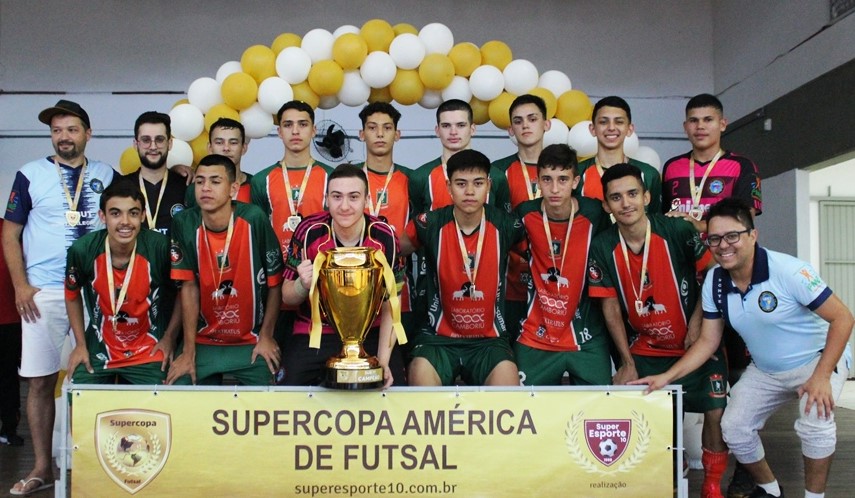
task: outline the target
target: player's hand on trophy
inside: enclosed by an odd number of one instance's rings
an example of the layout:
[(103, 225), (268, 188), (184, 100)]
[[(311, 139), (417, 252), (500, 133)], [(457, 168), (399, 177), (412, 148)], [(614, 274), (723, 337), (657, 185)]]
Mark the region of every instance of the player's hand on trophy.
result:
[(306, 259), (308, 260), (304, 260), (298, 265), (297, 270), (299, 277), (299, 281), (300, 285), (302, 285), (304, 289), (308, 291), (311, 287), (313, 274), (313, 261)]

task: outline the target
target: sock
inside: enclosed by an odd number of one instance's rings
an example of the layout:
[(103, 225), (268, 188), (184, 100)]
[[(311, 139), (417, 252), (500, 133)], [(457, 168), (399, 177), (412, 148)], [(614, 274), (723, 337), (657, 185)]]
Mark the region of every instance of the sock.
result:
[(728, 456), (728, 452), (714, 452), (704, 448), (702, 450), (702, 463), (705, 474), (703, 485), (704, 490), (710, 487), (715, 491), (720, 493), (720, 485), (722, 478), (727, 466)]
[(777, 480), (768, 483), (762, 484), (757, 484), (763, 488), (766, 492), (775, 496), (781, 496), (781, 491)]
[(805, 498), (825, 498), (825, 493), (814, 493), (807, 490), (805, 490)]

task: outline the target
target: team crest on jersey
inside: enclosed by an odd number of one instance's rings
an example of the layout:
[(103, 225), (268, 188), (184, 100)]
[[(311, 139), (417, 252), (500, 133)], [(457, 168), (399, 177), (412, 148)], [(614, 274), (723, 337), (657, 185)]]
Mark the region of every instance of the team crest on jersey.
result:
[(769, 313), (773, 311), (777, 308), (778, 302), (777, 298), (772, 292), (768, 291), (763, 291), (758, 298), (758, 305), (761, 310), (766, 313)]
[(561, 241), (557, 240), (552, 240), (554, 241), (551, 241), (552, 254), (555, 255), (560, 255), (561, 251)]
[(382, 206), (387, 206), (388, 204), (388, 193), (387, 189), (382, 191), (378, 191), (376, 199), (377, 205)]
[(175, 203), (170, 209), (170, 214), (173, 218), (179, 213), (185, 209), (184, 205), (180, 203)]
[(102, 181), (97, 178), (93, 178), (89, 183), (90, 188), (93, 192), (98, 194), (102, 193), (104, 189), (104, 185)]
[(455, 301), (460, 301), (465, 298), (470, 299), (474, 301), (480, 301), (484, 299), (484, 295), (483, 291), (477, 290), (474, 285), (470, 282), (465, 282), (459, 291), (453, 291), (452, 298)]
[(181, 249), (177, 244), (174, 243), (170, 245), (170, 260), (172, 264), (176, 264), (180, 263), (183, 259), (183, 255)]
[(590, 282), (595, 283), (601, 283), (603, 276), (602, 271), (599, 267), (595, 262), (591, 261), (588, 267), (588, 278)]
[(74, 291), (78, 289), (79, 276), (76, 268), (72, 266), (67, 269), (66, 276), (66, 287), (70, 290)]
[(710, 396), (714, 398), (721, 398), (725, 397), (726, 393), (725, 382), (723, 376), (720, 374), (714, 374), (709, 377), (710, 387)]
[(427, 220), (427, 213), (422, 213), (417, 216), (417, 221), (422, 224), (426, 224)]
[(724, 183), (721, 179), (717, 179), (712, 181), (709, 185), (709, 190), (713, 195), (717, 195), (721, 193), (724, 189)]
[(299, 186), (295, 187), (291, 187), (291, 200), (293, 201), (297, 201), (299, 200), (300, 192), (301, 190)]
[[(95, 430), (96, 450), (100, 464), (107, 475), (121, 488), (130, 494), (134, 494), (152, 482), (164, 467), (169, 456), (171, 447), (171, 418), (169, 414), (154, 411), (126, 409), (100, 413), (96, 417)], [(116, 494), (102, 490), (106, 494)]]

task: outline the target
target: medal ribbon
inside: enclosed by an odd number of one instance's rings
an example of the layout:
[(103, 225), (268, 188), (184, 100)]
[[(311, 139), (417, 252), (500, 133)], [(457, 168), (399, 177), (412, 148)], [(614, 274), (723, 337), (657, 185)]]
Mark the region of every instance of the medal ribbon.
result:
[(54, 162), (59, 178), (60, 183), (63, 188), (65, 197), (69, 206), (69, 211), (77, 211), (77, 208), (81, 194), (86, 168), (88, 164), (88, 160), (84, 157), (84, 161), (77, 184), (74, 198), (72, 199), (70, 191), (62, 175), (59, 157), (55, 156), (55, 162)]
[(115, 330), (116, 324), (117, 314), (125, 300), (134, 266), (135, 265), (136, 247), (137, 245), (135, 240), (134, 245), (119, 294), (118, 299), (116, 299), (114, 273), (112, 263), (111, 249), (109, 243), (109, 236), (105, 241), (106, 267), (107, 280), (112, 314), (112, 323)]
[(692, 205), (692, 209), (698, 209), (703, 190), (704, 185), (708, 177), (723, 153), (723, 150), (719, 149), (719, 150), (712, 159), (709, 165), (705, 171), (702, 177), (699, 185), (695, 186), (695, 165), (694, 156), (690, 153), (689, 164), (689, 185)]
[(312, 167), (315, 160), (310, 158), (310, 162), (306, 165), (305, 170), (296, 201), (293, 198), (287, 167), (284, 161), (280, 161), (285, 186), (287, 194), (288, 203), (291, 215), (297, 215), (297, 210), (302, 203), (303, 198)]
[[(223, 274), (229, 251), (230, 245), (232, 239), (234, 226), (234, 215), (230, 213), (229, 223), (228, 225), (226, 239), (223, 252), (223, 256), (220, 262), (216, 263), (219, 270), (219, 275), (214, 275), (213, 264), (211, 269), (212, 277), (216, 282), (216, 289), (218, 290), (222, 281)], [(208, 240), (208, 233), (203, 220), (202, 225), (202, 229), (207, 252), (214, 262), (216, 262), (216, 256), (211, 249), (210, 243)]]
[(363, 162), (363, 171), (366, 176), (366, 180), (369, 184), (368, 193), (368, 198), (367, 200), (369, 213), (377, 218), (382, 206), (381, 198), (385, 195), (394, 172), (394, 163), (390, 168), (387, 174), (383, 188), (377, 193), (379, 193), (376, 210), (374, 207), (373, 198), (374, 198), (373, 193), (370, 187), (370, 181), (367, 166)]
[(482, 249), (485, 235), (485, 211), (482, 207), (482, 215), (476, 249), (474, 268), (470, 269), (468, 252), (466, 248), (461, 229), (454, 215), (454, 219), (459, 246), (462, 255), (467, 276), (472, 286), (473, 291), (476, 288), (475, 283), (482, 253)]
[(152, 216), (146, 189), (144, 185), (144, 181), (141, 172), (139, 175), (139, 186), (145, 201), (145, 212), (146, 218), (150, 230), (156, 230), (155, 224), (158, 217), (160, 207), (163, 196), (164, 195), (168, 180), (168, 168), (165, 167), (162, 182), (155, 209), (154, 215)]
[[(535, 192), (531, 192), (531, 182), (526, 163), (518, 153), (518, 158), (520, 162), (529, 200), (540, 198), (542, 194), (539, 184), (535, 183)], [(572, 221), (572, 215), (571, 218)]]
[(640, 316), (641, 298), (644, 283), (647, 273), (647, 269), (651, 236), (652, 231), (650, 222), (648, 218), (646, 228), (644, 249), (643, 252), (641, 273), (638, 291), (636, 292), (632, 279), (628, 253), (628, 248), (622, 233), (618, 231), (623, 257), (630, 280), (630, 286), (635, 296), (635, 303), (636, 311)]
[[(560, 249), (561, 257), (561, 267), (557, 266), (554, 251), (550, 250), (550, 255), (553, 263), (553, 267), (557, 269), (559, 276), (563, 270), (566, 256), (568, 251), (567, 249), (575, 213), (575, 207), (571, 200), (571, 209), (570, 216), (563, 244)], [(542, 214), (543, 224), (547, 237), (551, 244), (552, 240), (552, 236), (548, 218), (545, 209), (542, 209)]]

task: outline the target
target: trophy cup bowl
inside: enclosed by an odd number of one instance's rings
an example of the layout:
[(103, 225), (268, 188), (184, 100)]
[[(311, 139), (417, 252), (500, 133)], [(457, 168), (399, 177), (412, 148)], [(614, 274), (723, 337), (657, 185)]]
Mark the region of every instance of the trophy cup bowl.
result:
[(383, 285), (383, 266), (374, 258), (376, 249), (364, 247), (340, 247), (325, 251), (326, 258), (319, 272), (317, 283), (320, 305), (325, 317), (341, 338), (344, 346), (339, 354), (328, 359), (325, 386), (332, 388), (354, 390), (378, 388), (383, 386), (383, 368), (376, 357), (368, 355), (363, 348), (363, 342), (382, 305), (385, 289)]

